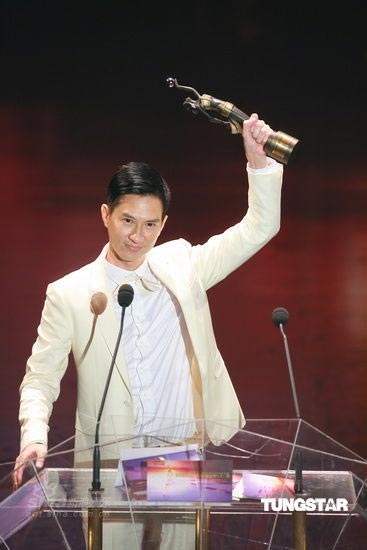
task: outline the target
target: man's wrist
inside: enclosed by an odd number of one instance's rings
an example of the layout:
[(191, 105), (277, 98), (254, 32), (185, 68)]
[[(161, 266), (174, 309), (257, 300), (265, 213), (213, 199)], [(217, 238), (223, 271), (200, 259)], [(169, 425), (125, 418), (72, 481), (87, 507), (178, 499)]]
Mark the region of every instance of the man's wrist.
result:
[(32, 445), (44, 445), (42, 446), (47, 447), (47, 443), (43, 442), (45, 441), (36, 440), (28, 443), (23, 447), (22, 446), (21, 452), (22, 452), (26, 449)]
[(249, 163), (247, 163), (247, 169), (248, 173), (253, 174), (259, 174), (257, 175), (265, 174), (263, 175), (269, 174), (275, 172), (278, 166), (278, 164), (275, 160), (268, 157), (267, 158), (267, 165), (261, 168), (254, 168), (249, 165)]

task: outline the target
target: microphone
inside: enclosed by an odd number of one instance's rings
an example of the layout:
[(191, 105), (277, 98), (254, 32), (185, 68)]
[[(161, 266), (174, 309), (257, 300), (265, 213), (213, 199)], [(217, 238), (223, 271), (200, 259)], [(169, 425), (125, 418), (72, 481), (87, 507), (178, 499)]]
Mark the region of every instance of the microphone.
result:
[(273, 310), (272, 315), (272, 320), (274, 324), (279, 328), (281, 333), (283, 337), (285, 349), (288, 368), (292, 391), (294, 406), (296, 414), (297, 419), (300, 419), (300, 412), (297, 395), (294, 377), (289, 349), (286, 335), (285, 334), (283, 328), (287, 323), (289, 319), (289, 312), (283, 307), (278, 307)]
[(273, 310), (272, 315), (272, 320), (275, 325), (279, 328), (280, 324), (281, 325), (285, 326), (287, 323), (289, 319), (289, 312), (283, 307), (278, 307)]
[[(294, 405), (297, 419), (300, 420), (300, 413), (296, 390), (288, 344), (283, 328), (289, 320), (289, 312), (283, 307), (276, 307), (272, 313), (272, 320), (275, 326), (279, 328), (284, 340), (287, 361), (292, 390)], [(307, 515), (305, 511), (292, 511), (292, 547), (296, 549), (302, 550), (307, 548)], [(295, 454), (294, 491), (296, 496), (304, 494), (303, 487), (303, 462), (301, 449), (295, 448)]]
[[(131, 304), (134, 297), (134, 291), (131, 285), (127, 284), (122, 284), (124, 285), (121, 285), (118, 291), (118, 295), (117, 299), (119, 304), (122, 308), (126, 308), (127, 307)], [(123, 309), (123, 313), (124, 315), (124, 311)]]
[(83, 352), (80, 357), (80, 363), (83, 362), (88, 352), (94, 337), (98, 317), (103, 314), (107, 306), (107, 297), (104, 293), (99, 291), (93, 294), (90, 301), (90, 310), (94, 315), (91, 332), (89, 339), (87, 343)]
[(93, 456), (93, 475), (91, 491), (95, 493), (104, 490), (101, 488), (100, 473), (100, 459), (99, 436), (99, 430), (100, 422), (103, 411), (108, 390), (116, 358), (122, 334), (125, 310), (132, 302), (134, 297), (134, 291), (131, 285), (128, 284), (124, 284), (119, 287), (117, 299), (119, 304), (122, 308), (120, 327), (115, 347), (110, 366), (103, 394), (97, 418)]
[(90, 309), (93, 314), (97, 317), (102, 314), (105, 310), (107, 306), (107, 297), (104, 293), (99, 291), (99, 292), (94, 293), (91, 298), (90, 305)]

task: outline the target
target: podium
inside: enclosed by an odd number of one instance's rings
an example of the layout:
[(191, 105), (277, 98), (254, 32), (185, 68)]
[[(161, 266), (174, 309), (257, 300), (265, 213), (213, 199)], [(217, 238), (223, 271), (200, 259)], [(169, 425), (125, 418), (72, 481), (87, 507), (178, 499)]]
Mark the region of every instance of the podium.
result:
[[(118, 458), (123, 449), (140, 447), (145, 441), (153, 448), (159, 445), (163, 453), (168, 441), (167, 433), (149, 433), (139, 438), (117, 432), (101, 437), (101, 482), (103, 490), (97, 497), (91, 493), (92, 468), (86, 459), (94, 446), (75, 447), (73, 437), (49, 451), (45, 468), (38, 473), (31, 461), (28, 467), (28, 480), (13, 494), (11, 487), (11, 464), (1, 465), (0, 504), (0, 549), (20, 550), (31, 548), (52, 550), (61, 549), (86, 550), (100, 524), (103, 531), (103, 548), (125, 548), (129, 550), (144, 548), (183, 548), (199, 550), (252, 550), (263, 549), (282, 550), (297, 549), (324, 550), (363, 549), (367, 547), (367, 461), (306, 422), (299, 419), (252, 419), (232, 437), (219, 445), (208, 443), (200, 436), (196, 441), (202, 461), (230, 461), (233, 471), (231, 500), (213, 501), (204, 490), (193, 501), (177, 499), (173, 490), (167, 499), (152, 500), (144, 489), (138, 490), (130, 484), (122, 468), (122, 482), (118, 482)], [(296, 454), (302, 456), (302, 493), (293, 492), (297, 476)], [(114, 418), (104, 420), (110, 427), (120, 424)], [(226, 429), (225, 421), (214, 427)], [(208, 428), (208, 421), (202, 421), (202, 428)], [(74, 465), (64, 466), (73, 459)], [(175, 426), (171, 419), (166, 425)], [(298, 509), (293, 508), (297, 499)]]

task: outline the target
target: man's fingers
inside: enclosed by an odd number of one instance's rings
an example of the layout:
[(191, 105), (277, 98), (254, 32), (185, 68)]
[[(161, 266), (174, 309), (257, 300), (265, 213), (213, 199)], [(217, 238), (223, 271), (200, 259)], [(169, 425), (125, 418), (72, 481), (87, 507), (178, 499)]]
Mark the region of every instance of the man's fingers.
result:
[(13, 489), (16, 490), (22, 483), (25, 469), (33, 462), (33, 463), (37, 470), (43, 468), (45, 461), (47, 450), (44, 445), (40, 444), (35, 444), (28, 447), (17, 457), (12, 475)]
[(252, 136), (258, 143), (262, 143), (263, 141), (267, 139), (271, 132), (271, 127), (262, 120), (260, 120), (252, 127), (251, 132)]
[(251, 138), (259, 144), (264, 144), (267, 140), (272, 132), (272, 130), (269, 125), (265, 123), (265, 121), (259, 119), (257, 113), (252, 114), (248, 120), (244, 122), (243, 130), (243, 134), (244, 138)]
[(26, 463), (22, 463), (18, 461), (17, 461), (15, 465), (15, 468), (12, 475), (13, 483), (13, 489), (16, 490), (22, 483), (23, 476), (24, 470), (26, 466)]
[(45, 457), (38, 457), (36, 461), (36, 468), (38, 469), (43, 468), (45, 460)]

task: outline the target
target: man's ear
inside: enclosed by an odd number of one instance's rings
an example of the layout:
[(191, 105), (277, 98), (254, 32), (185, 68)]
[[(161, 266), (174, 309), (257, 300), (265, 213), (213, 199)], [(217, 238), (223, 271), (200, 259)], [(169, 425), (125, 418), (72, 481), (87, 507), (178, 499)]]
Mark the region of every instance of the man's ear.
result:
[(101, 207), (101, 216), (105, 227), (107, 228), (110, 214), (109, 208), (107, 204), (102, 204)]
[(165, 225), (168, 218), (168, 215), (165, 215), (162, 221), (162, 224), (160, 229), (160, 233), (161, 233)]

